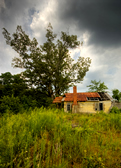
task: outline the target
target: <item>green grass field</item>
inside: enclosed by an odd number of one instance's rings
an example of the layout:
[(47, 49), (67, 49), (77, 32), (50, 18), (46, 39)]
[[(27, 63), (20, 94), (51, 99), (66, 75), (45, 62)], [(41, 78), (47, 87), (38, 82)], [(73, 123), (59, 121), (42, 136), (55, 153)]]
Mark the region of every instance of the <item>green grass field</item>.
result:
[(106, 114), (102, 113), (92, 114), (78, 114), (64, 113), (63, 110), (53, 109), (46, 109), (43, 108), (39, 109), (31, 110), (22, 114), (12, 115), (8, 113), (4, 114), (0, 119), (0, 168), (39, 168), (76, 168), (103, 168), (107, 167), (112, 168), (117, 168), (121, 167), (121, 114)]

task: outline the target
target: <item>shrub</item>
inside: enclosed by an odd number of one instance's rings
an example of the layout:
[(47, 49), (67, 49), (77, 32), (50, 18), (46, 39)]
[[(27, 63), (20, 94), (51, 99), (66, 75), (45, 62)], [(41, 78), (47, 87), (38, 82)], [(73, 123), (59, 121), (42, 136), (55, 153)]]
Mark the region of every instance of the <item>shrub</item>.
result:
[(117, 130), (121, 130), (121, 115), (120, 114), (114, 115), (116, 114), (111, 114), (110, 119), (110, 127), (112, 127), (112, 126)]
[(114, 107), (113, 106), (110, 112), (110, 113), (114, 113), (118, 114), (121, 113), (121, 109), (117, 109), (119, 108), (115, 106)]
[(2, 100), (2, 103), (0, 105), (0, 113), (5, 113), (8, 109), (11, 113), (12, 112), (16, 114), (20, 111), (22, 107), (20, 103), (20, 101), (18, 97), (14, 97), (13, 94), (11, 97), (7, 96), (4, 96)]
[(28, 96), (24, 95), (20, 98), (20, 100), (24, 109), (29, 109), (31, 107), (33, 109), (38, 106), (37, 103), (38, 102), (34, 99), (33, 99), (31, 95)]
[[(104, 164), (102, 158), (97, 156), (96, 153), (94, 156), (90, 156), (84, 157), (84, 162), (83, 160), (85, 168), (104, 168)], [(84, 152), (86, 152), (85, 150)]]

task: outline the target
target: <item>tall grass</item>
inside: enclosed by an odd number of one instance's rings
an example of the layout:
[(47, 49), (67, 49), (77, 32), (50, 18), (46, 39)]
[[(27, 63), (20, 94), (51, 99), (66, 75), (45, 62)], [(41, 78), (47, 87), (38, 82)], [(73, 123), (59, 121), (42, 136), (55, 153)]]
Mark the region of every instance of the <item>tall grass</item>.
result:
[(121, 167), (121, 140), (120, 142), (121, 134), (121, 114), (110, 114), (98, 113), (95, 115), (73, 114), (64, 113), (62, 110), (54, 109), (49, 109), (41, 108), (39, 109), (31, 110), (22, 114), (12, 115), (8, 113), (3, 116), (0, 120), (0, 168), (13, 167), (24, 167), (31, 168), (29, 167), (55, 168), (82, 167), (86, 168), (92, 167), (96, 168), (97, 167)]

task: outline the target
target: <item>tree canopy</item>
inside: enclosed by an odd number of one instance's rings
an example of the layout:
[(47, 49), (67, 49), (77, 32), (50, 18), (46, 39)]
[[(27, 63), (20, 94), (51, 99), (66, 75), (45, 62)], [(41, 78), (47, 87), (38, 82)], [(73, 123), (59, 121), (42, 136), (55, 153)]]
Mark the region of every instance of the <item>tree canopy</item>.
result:
[(87, 58), (81, 57), (78, 58), (77, 62), (74, 61), (69, 54), (69, 49), (74, 49), (80, 45), (80, 43), (77, 39), (77, 35), (70, 35), (64, 32), (61, 32), (61, 35), (59, 39), (57, 39), (57, 35), (53, 33), (53, 29), (51, 25), (52, 24), (49, 24), (46, 30), (46, 41), (43, 45), (39, 45), (36, 39), (34, 38), (31, 40), (28, 35), (24, 32), (21, 26), (17, 26), (16, 32), (15, 32), (11, 37), (9, 32), (4, 28), (3, 29), (3, 34), (7, 44), (11, 46), (19, 55), (20, 56), (13, 58), (12, 63), (13, 67), (24, 68), (25, 70), (23, 74), (23, 75), (26, 79), (29, 86), (30, 87), (35, 87), (46, 93), (49, 97), (54, 98), (54, 96), (61, 95), (64, 91), (68, 90), (69, 87), (73, 85), (73, 83), (78, 83), (83, 80), (84, 77), (89, 69), (91, 62), (91, 60), (88, 56)]
[(119, 103), (121, 99), (121, 93), (118, 89), (114, 89), (112, 90), (113, 96), (112, 95), (113, 98), (118, 100)]
[(100, 81), (102, 80), (97, 81), (95, 80), (91, 80), (91, 83), (93, 84), (86, 86), (88, 87), (90, 92), (104, 92), (109, 88), (104, 84), (105, 83)]
[(6, 112), (6, 110), (8, 110), (14, 113), (22, 112), (23, 109), (27, 109), (28, 110), (29, 108), (42, 107), (40, 106), (48, 107), (52, 103), (52, 99), (48, 97), (45, 93), (40, 91), (40, 89), (34, 88), (30, 88), (28, 87), (26, 82), (25, 79), (22, 78), (21, 74), (12, 75), (10, 72), (5, 72), (0, 75), (0, 114), (2, 114)]
[(20, 74), (13, 75), (9, 72), (5, 72), (7, 73), (2, 73), (0, 76), (0, 97), (6, 96), (10, 96), (12, 95), (17, 96), (21, 94), (28, 88), (27, 85), (23, 79), (22, 79)]

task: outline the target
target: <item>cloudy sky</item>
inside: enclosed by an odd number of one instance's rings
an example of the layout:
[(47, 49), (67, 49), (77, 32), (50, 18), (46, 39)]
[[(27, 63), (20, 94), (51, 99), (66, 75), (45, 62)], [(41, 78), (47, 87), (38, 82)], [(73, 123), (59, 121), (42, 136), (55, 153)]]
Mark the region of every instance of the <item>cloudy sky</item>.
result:
[(35, 37), (41, 45), (45, 40), (46, 28), (49, 22), (52, 24), (55, 33), (59, 35), (61, 31), (65, 31), (78, 36), (78, 40), (83, 41), (83, 46), (80, 47), (74, 50), (70, 51), (71, 56), (76, 60), (79, 56), (86, 57), (90, 57), (92, 60), (91, 66), (89, 71), (86, 75), (83, 82), (77, 85), (78, 87), (78, 92), (83, 92), (88, 90), (87, 85), (89, 85), (91, 80), (100, 80), (108, 86), (110, 94), (112, 89), (116, 88), (121, 91), (121, 80), (120, 76), (121, 72), (121, 0), (33, 0), (0, 0), (0, 73), (10, 72), (13, 74), (19, 73), (21, 69), (15, 69), (11, 67), (12, 60), (17, 54), (10, 46), (6, 45), (5, 39), (2, 34), (2, 28), (4, 27), (12, 34), (16, 29), (17, 25), (21, 25), (25, 31), (31, 38)]

